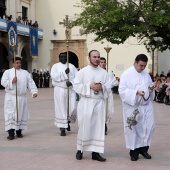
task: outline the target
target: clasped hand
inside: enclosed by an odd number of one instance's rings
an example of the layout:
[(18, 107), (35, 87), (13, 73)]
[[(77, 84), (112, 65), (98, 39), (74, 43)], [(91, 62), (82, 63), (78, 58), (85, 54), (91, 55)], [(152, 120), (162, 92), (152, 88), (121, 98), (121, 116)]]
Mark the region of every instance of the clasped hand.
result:
[(65, 71), (66, 75), (67, 74), (71, 71), (70, 70), (68, 67)]
[(12, 83), (16, 83), (17, 81), (17, 77), (14, 77), (12, 81)]
[(100, 83), (94, 83), (90, 85), (90, 87), (93, 91), (98, 92), (102, 90), (102, 84)]
[(145, 94), (145, 92), (140, 90), (138, 90), (137, 93), (137, 95), (144, 96)]

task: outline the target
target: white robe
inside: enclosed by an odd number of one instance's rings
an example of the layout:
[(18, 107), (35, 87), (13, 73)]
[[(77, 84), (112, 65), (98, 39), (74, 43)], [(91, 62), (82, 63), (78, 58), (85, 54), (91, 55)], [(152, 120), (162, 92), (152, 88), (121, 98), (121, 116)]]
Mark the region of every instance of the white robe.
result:
[(21, 70), (23, 69), (16, 70), (17, 80), (17, 84), (18, 104), (18, 125), (17, 122), (16, 101), (16, 83), (13, 83), (12, 85), (12, 81), (15, 76), (15, 72), (14, 68), (10, 69), (5, 71), (1, 80), (1, 84), (5, 87), (6, 94), (5, 95), (4, 109), (5, 123), (5, 131), (7, 131), (11, 129), (13, 129), (17, 130), (22, 129), (22, 130), (27, 129), (28, 113), (29, 115), (27, 103), (27, 97), (26, 95), (29, 89), (32, 95), (38, 92), (37, 88), (33, 80), (30, 75), (26, 70)]
[[(152, 81), (148, 73), (144, 70), (140, 73), (137, 72), (134, 66), (132, 66), (127, 70), (123, 73), (120, 79), (119, 90), (119, 94), (122, 100), (123, 106), (124, 129), (125, 140), (126, 144), (126, 148), (129, 149), (133, 150), (136, 148), (138, 148), (146, 146), (150, 146), (155, 126), (153, 105), (152, 102), (154, 98), (154, 91), (153, 93), (149, 94), (149, 92), (148, 88), (152, 83)], [(139, 111), (139, 113), (136, 118), (138, 124), (134, 126), (132, 126), (132, 130), (130, 130), (127, 126), (127, 117), (131, 117), (132, 113), (137, 107)], [(137, 90), (141, 90), (145, 92), (144, 96), (146, 100), (150, 94), (151, 97), (147, 101), (143, 100), (141, 96), (137, 95), (136, 96)]]
[[(55, 115), (55, 120), (54, 125), (60, 128), (67, 128), (68, 126), (67, 111), (68, 103), (67, 105), (68, 97), (68, 89), (66, 85), (66, 81), (68, 80), (68, 77), (65, 71), (67, 67), (67, 64), (62, 64), (61, 62), (59, 63), (54, 64), (51, 70), (51, 73), (52, 83), (54, 87), (54, 97)], [(70, 120), (73, 124), (76, 120), (76, 110), (77, 106), (76, 99), (76, 94), (72, 89), (72, 87), (70, 87), (69, 90), (69, 122)], [(71, 64), (69, 64), (70, 71), (69, 76), (69, 81), (72, 81), (75, 76), (77, 73), (77, 69)]]
[[(108, 124), (111, 120), (113, 116), (114, 110), (114, 103), (113, 94), (111, 90), (108, 97), (106, 100), (106, 108), (107, 106), (106, 110), (108, 113), (107, 119), (106, 123)], [(110, 70), (109, 69), (108, 74), (109, 75), (111, 82), (111, 88), (116, 85), (117, 85), (116, 79), (112, 71)]]
[[(73, 82), (73, 88), (80, 96), (80, 100), (78, 103), (77, 111), (78, 121), (79, 131), (78, 129), (77, 145), (77, 149), (83, 151), (90, 151), (102, 153), (104, 152), (104, 137), (105, 139), (104, 131), (105, 125), (106, 103), (106, 99), (109, 95), (111, 86), (111, 82), (108, 75), (106, 71), (100, 67), (94, 68), (91, 66), (87, 66), (79, 71), (76, 76)], [(102, 90), (98, 94), (94, 94), (94, 91), (90, 89), (90, 84), (95, 83), (99, 83), (99, 81), (102, 85)]]

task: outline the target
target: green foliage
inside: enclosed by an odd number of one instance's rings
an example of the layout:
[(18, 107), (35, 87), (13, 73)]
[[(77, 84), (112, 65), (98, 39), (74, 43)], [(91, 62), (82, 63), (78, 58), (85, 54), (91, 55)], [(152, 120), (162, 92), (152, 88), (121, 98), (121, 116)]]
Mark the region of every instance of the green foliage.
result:
[(77, 19), (73, 22), (74, 26), (81, 26), (84, 30), (84, 34), (95, 33), (96, 37), (95, 41), (100, 41), (104, 39), (114, 44), (121, 44), (125, 42), (128, 38), (133, 36), (138, 38), (138, 43), (147, 45), (153, 43), (161, 51), (163, 51), (170, 48), (170, 0), (81, 0), (81, 3), (76, 6), (82, 8), (82, 12), (78, 15), (76, 15)]

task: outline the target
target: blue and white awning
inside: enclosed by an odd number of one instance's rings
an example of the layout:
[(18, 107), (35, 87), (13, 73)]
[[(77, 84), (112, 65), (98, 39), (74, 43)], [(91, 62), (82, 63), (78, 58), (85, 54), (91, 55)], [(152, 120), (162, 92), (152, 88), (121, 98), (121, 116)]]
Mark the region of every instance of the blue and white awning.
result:
[[(29, 36), (30, 32), (30, 27), (26, 25), (18, 23), (16, 24), (17, 26), (17, 33), (18, 35)], [(0, 31), (4, 31), (7, 32), (7, 21), (4, 19), (0, 19)], [(39, 39), (43, 39), (43, 29), (38, 29), (38, 37)]]

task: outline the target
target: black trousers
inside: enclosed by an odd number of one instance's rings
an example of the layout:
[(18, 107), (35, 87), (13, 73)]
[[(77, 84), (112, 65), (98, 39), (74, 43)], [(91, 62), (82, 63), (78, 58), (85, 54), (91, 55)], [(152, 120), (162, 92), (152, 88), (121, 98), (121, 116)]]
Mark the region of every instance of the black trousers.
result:
[(137, 148), (133, 150), (130, 150), (130, 153), (129, 153), (131, 157), (138, 158), (139, 153), (142, 152), (148, 152), (149, 146), (147, 146), (143, 147)]

